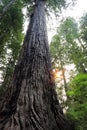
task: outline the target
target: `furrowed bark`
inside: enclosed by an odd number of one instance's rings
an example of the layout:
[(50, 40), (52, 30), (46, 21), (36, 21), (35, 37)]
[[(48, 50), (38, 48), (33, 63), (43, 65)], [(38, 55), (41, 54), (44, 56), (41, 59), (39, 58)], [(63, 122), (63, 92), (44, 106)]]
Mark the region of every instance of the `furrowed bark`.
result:
[(34, 12), (31, 17), (31, 19), (26, 36), (24, 42), (23, 46), (21, 50), (17, 65), (16, 65), (12, 79), (11, 83), (9, 86), (8, 92), (5, 98), (2, 102), (2, 105), (0, 111), (0, 130), (55, 130), (72, 130), (72, 129), (69, 123), (65, 118), (59, 104), (55, 90), (55, 84), (52, 75), (51, 65), (49, 51), (47, 36), (46, 24), (45, 13), (45, 0), (37, 0), (36, 3), (35, 7)]

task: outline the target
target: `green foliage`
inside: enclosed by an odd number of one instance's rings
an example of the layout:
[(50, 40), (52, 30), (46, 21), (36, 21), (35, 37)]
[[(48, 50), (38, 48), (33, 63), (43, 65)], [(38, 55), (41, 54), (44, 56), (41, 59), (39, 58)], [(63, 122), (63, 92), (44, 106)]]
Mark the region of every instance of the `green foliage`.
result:
[(84, 60), (84, 65), (87, 69), (87, 13), (86, 13), (81, 17), (80, 24), (80, 38), (83, 42), (84, 43), (80, 45), (83, 45), (81, 46), (83, 50)]
[(50, 49), (51, 55), (52, 63), (56, 65), (56, 63), (58, 67), (59, 66), (60, 68), (61, 64), (61, 61), (63, 65), (67, 63), (68, 63), (67, 50), (65, 45), (60, 35), (55, 35), (52, 40), (50, 45)]
[(80, 21), (80, 23), (81, 27), (80, 25), (81, 31), (81, 36), (82, 34), (81, 38), (86, 42), (87, 42), (87, 34), (86, 36), (87, 32), (87, 13), (85, 13), (82, 17)]
[(82, 44), (83, 53), (84, 57), (84, 63), (85, 63), (84, 65), (87, 69), (87, 13), (85, 13), (81, 19), (80, 22), (80, 26), (81, 30), (80, 33), (80, 37), (84, 43), (85, 44)]
[(87, 110), (87, 74), (78, 74), (73, 80), (70, 85), (70, 87), (67, 93), (68, 94), (70, 98), (69, 107), (67, 114), (69, 117), (71, 119), (75, 121), (76, 130), (86, 130), (87, 128), (87, 122), (86, 118)]
[(56, 11), (60, 9), (62, 8), (60, 7), (65, 7), (66, 3), (66, 1), (64, 0), (60, 1), (62, 0), (47, 0), (47, 7), (51, 9), (49, 10), (55, 10)]
[[(58, 30), (57, 34), (53, 37), (50, 47), (52, 59), (52, 62), (59, 66), (60, 60), (61, 59), (63, 66), (71, 63), (75, 64), (76, 68), (76, 72), (77, 70), (79, 74), (67, 85), (68, 87), (67, 91), (68, 90), (66, 94), (68, 99), (66, 103), (68, 106), (67, 115), (69, 118), (69, 119), (73, 121), (75, 125), (75, 129), (78, 130), (86, 130), (87, 128), (87, 122), (86, 118), (87, 110), (87, 41), (85, 37), (86, 36), (86, 32), (87, 26), (86, 28), (87, 19), (87, 15), (85, 15), (81, 18), (80, 27), (78, 27), (78, 25), (74, 19), (69, 17), (70, 18), (66, 18), (66, 20), (62, 23), (58, 29)], [(58, 93), (60, 90), (60, 88), (58, 88)]]
[(69, 39), (73, 40), (74, 39), (78, 37), (78, 26), (75, 20), (76, 19), (74, 19), (70, 17), (67, 17), (69, 18), (65, 18), (67, 19), (60, 25), (59, 34), (64, 36), (69, 43), (71, 41)]
[[(23, 28), (23, 15), (22, 11), (23, 5), (21, 2), (22, 1), (19, 1), (15, 2), (14, 6), (11, 6), (7, 11), (3, 17), (0, 22), (0, 76), (2, 72), (2, 80), (3, 80), (5, 81), (1, 83), (0, 90), (0, 95), (2, 95), (5, 90), (7, 86), (7, 85), (11, 79), (12, 74), (16, 60), (17, 60), (18, 55), (21, 45), (23, 38), (23, 32), (22, 34)], [(3, 6), (7, 4), (10, 1), (7, 1), (3, 0)]]
[(18, 32), (22, 32), (23, 17), (23, 15), (21, 11), (21, 4), (22, 3), (18, 2), (14, 5), (16, 6), (13, 6), (8, 10), (3, 18), (0, 22), (0, 54), (3, 53), (4, 46), (8, 43), (9, 44), (11, 44), (13, 40), (14, 38), (15, 40), (17, 36), (18, 38), (17, 34), (18, 36)]
[(63, 44), (62, 48), (63, 47), (64, 49), (62, 50), (66, 50), (65, 53), (65, 55), (69, 58), (65, 58), (70, 60), (67, 61), (70, 61), (75, 64), (76, 68), (78, 71), (79, 72), (84, 72), (85, 74), (87, 66), (86, 57), (87, 59), (86, 52), (87, 52), (85, 46), (84, 48), (84, 43), (82, 43), (81, 39), (80, 41), (81, 37), (80, 39), (81, 34), (79, 32), (78, 24), (76, 22), (73, 18), (67, 17), (69, 18), (65, 18), (67, 19), (62, 23), (58, 29), (58, 34), (56, 34), (60, 37), (61, 45)]

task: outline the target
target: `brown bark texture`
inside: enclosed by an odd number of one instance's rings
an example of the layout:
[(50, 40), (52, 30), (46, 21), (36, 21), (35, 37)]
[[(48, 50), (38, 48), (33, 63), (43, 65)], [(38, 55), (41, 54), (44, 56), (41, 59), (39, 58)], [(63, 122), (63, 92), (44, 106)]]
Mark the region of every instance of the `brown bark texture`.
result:
[(4, 98), (0, 104), (0, 130), (72, 130), (70, 123), (66, 120), (59, 104), (55, 90), (55, 84), (52, 77), (51, 69), (51, 65), (49, 51), (47, 36), (46, 24), (45, 13), (45, 1), (43, 0), (37, 0), (34, 10), (34, 13), (32, 14), (30, 22), (24, 42), (23, 46), (21, 50), (17, 64), (15, 67), (14, 73), (11, 81), (9, 85), (8, 90)]

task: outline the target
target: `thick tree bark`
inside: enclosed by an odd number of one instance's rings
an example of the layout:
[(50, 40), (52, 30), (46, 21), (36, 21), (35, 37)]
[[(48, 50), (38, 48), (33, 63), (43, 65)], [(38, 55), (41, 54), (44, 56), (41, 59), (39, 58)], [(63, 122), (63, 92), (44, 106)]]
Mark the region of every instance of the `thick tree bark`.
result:
[(58, 102), (55, 90), (55, 84), (53, 80), (51, 71), (51, 66), (47, 36), (46, 26), (45, 13), (45, 0), (37, 0), (34, 11), (34, 14), (32, 14), (31, 19), (29, 26), (20, 55), (18, 61), (18, 62), (15, 68), (11, 83), (9, 86), (8, 92), (2, 102), (2, 104), (0, 112), (0, 130), (55, 130), (72, 130), (72, 129), (69, 123), (65, 118)]

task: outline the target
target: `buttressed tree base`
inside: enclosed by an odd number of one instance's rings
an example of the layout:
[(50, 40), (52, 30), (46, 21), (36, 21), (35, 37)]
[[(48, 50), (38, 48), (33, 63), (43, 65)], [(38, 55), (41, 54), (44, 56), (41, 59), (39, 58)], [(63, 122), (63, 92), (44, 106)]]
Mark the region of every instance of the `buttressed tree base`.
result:
[(45, 13), (45, 5), (46, 1), (44, 0), (36, 0), (35, 6), (34, 7), (34, 11), (31, 17), (30, 23), (25, 37), (23, 46), (21, 50), (17, 64), (15, 67), (14, 73), (11, 81), (9, 87), (8, 92), (7, 92), (5, 97), (2, 102), (0, 108), (0, 130), (72, 130), (70, 123), (67, 121), (64, 115), (57, 99), (57, 96), (55, 90), (55, 85), (54, 81), (52, 77), (52, 72), (49, 51), (47, 36), (46, 24)]

